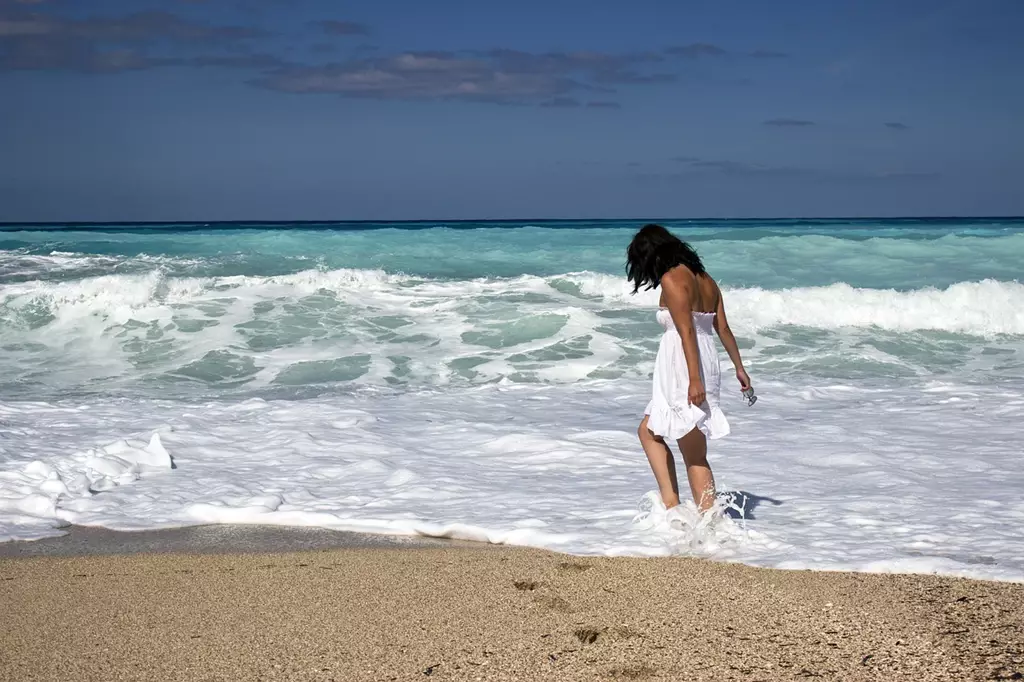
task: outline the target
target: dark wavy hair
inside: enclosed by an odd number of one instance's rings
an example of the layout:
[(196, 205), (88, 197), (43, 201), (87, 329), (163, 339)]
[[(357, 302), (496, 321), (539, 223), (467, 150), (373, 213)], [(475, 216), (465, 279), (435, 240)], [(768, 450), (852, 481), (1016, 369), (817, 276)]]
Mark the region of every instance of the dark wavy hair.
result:
[(657, 288), (665, 273), (676, 266), (684, 265), (696, 276), (706, 274), (706, 270), (699, 256), (691, 246), (668, 231), (665, 227), (655, 224), (647, 224), (638, 231), (627, 248), (627, 258), (626, 271), (628, 280), (634, 285), (633, 294), (637, 293), (642, 287), (646, 290)]

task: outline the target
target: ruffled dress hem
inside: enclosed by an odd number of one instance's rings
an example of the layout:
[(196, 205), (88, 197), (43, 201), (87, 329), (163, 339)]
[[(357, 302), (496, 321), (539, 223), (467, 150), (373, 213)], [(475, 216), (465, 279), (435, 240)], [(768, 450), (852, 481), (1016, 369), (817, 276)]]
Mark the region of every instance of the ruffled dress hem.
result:
[(674, 405), (670, 406), (655, 400), (651, 400), (643, 413), (648, 416), (647, 428), (656, 435), (667, 439), (678, 440), (697, 427), (709, 440), (716, 440), (729, 435), (731, 429), (727, 419), (719, 406), (706, 404), (702, 408), (688, 404)]

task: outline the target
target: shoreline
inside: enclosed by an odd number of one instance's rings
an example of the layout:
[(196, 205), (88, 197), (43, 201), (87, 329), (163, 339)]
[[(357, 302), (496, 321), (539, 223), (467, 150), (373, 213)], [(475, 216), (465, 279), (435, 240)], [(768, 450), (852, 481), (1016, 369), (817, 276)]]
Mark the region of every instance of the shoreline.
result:
[(871, 571), (825, 568), (779, 568), (689, 554), (667, 555), (617, 555), (579, 554), (535, 546), (409, 534), (405, 535), (329, 529), (315, 526), (213, 523), (199, 525), (129, 531), (114, 530), (99, 526), (66, 526), (64, 535), (31, 540), (0, 541), (0, 560), (61, 557), (65, 558), (150, 555), (199, 555), (208, 556), (258, 554), (268, 555), (363, 549), (391, 549), (396, 550), (441, 549), (484, 550), (493, 549), (548, 553), (573, 559), (625, 560), (695, 560), (716, 564), (739, 565), (756, 570), (828, 574), (927, 577), (1024, 586), (1024, 579), (965, 575), (911, 570)]
[(0, 680), (166, 680), (171, 679), (396, 680), (413, 679), (644, 680), (786, 680), (807, 677), (850, 680), (1024, 679), (1024, 585), (937, 576), (788, 571), (686, 558), (581, 558), (525, 548), (438, 541), (439, 546), (392, 544), (274, 553), (174, 553), (0, 558), (0, 595), (7, 627), (0, 628)]
[(418, 536), (391, 535), (332, 530), (315, 527), (236, 524), (209, 524), (140, 531), (116, 531), (101, 527), (69, 526), (65, 535), (33, 540), (17, 540), (0, 543), (0, 560), (37, 557), (74, 557), (155, 554), (213, 554), (280, 553), (369, 547), (386, 548), (421, 548), (485, 544)]

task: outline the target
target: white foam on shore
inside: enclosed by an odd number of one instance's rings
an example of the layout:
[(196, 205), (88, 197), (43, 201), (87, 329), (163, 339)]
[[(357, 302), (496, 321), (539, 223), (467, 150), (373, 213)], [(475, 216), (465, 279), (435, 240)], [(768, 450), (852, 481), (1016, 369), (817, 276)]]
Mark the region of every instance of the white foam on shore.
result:
[[(17, 457), (9, 457), (5, 447), (0, 447), (6, 466), (0, 472), (0, 541), (35, 539), (73, 521), (75, 510), (84, 504), (88, 508), (90, 497), (136, 481), (141, 475), (170, 471), (173, 466), (172, 458), (163, 446), (159, 433), (155, 430), (147, 441), (133, 438), (113, 440), (105, 445), (76, 452), (64, 457), (32, 459), (18, 466)], [(8, 406), (0, 405), (0, 414), (13, 412)], [(12, 434), (8, 431), (0, 444), (5, 444)], [(40, 408), (37, 404), (29, 409)]]
[[(732, 324), (742, 331), (749, 331), (791, 325), (820, 329), (875, 328), (898, 332), (929, 330), (962, 333), (986, 337), (1003, 334), (1024, 335), (1024, 284), (1017, 281), (1002, 282), (989, 279), (976, 282), (960, 282), (943, 289), (929, 287), (910, 291), (856, 288), (844, 283), (813, 287), (798, 287), (782, 289), (738, 288), (726, 290), (725, 297)], [(578, 281), (582, 291), (614, 301), (636, 301), (648, 305), (657, 304), (657, 292), (644, 292), (633, 297), (628, 286), (620, 278), (592, 273), (568, 276)]]
[(1024, 415), (1020, 386), (993, 388), (934, 383), (919, 387), (869, 389), (848, 385), (795, 386), (778, 383), (759, 385), (761, 399), (753, 409), (728, 396), (724, 402), (734, 429), (731, 437), (712, 444), (711, 457), (721, 490), (732, 491), (747, 520), (722, 520), (709, 536), (633, 524), (638, 500), (654, 483), (634, 432), (649, 389), (646, 382), (620, 381), (576, 386), (507, 385), (396, 394), (373, 393), (298, 401), (217, 401), (198, 404), (140, 400), (91, 400), (88, 404), (0, 403), (0, 539), (28, 539), (57, 534), (66, 523), (135, 530), (213, 523), (277, 524), (396, 534), (415, 534), (540, 547), (577, 554), (614, 555), (695, 554), (760, 566), (882, 572), (930, 572), (979, 578), (1024, 580), (1024, 474), (1018, 428)]
[[(591, 272), (469, 280), (424, 279), (374, 270), (309, 270), (281, 276), (170, 277), (158, 270), (55, 282), (32, 281), (0, 285), (0, 393), (11, 398), (48, 398), (70, 391), (190, 398), (199, 393), (302, 394), (301, 386), (342, 384), (426, 386), (480, 384), (508, 379), (520, 383), (566, 383), (594, 379), (639, 379), (649, 374), (659, 329), (652, 316), (658, 293), (651, 290), (632, 297), (623, 278)], [(947, 373), (963, 370), (980, 381), (1021, 373), (1024, 350), (1024, 284), (987, 280), (909, 291), (858, 289), (842, 284), (781, 290), (746, 288), (726, 290), (727, 311), (752, 369), (782, 379), (799, 372), (838, 380)]]
[[(534, 293), (552, 297), (556, 303), (582, 305), (580, 298), (562, 292), (559, 283), (571, 284), (587, 297), (645, 307), (657, 306), (658, 292), (645, 291), (633, 296), (623, 277), (591, 272), (577, 272), (547, 277), (533, 275), (469, 280), (436, 280), (386, 273), (380, 270), (342, 269), (326, 271), (312, 270), (274, 276), (168, 277), (160, 270), (134, 274), (113, 274), (59, 282), (32, 281), (0, 285), (0, 303), (12, 310), (42, 306), (63, 325), (98, 316), (109, 322), (162, 319), (176, 306), (237, 299), (248, 309), (256, 303), (328, 292), (348, 302), (366, 301), (383, 308), (396, 303), (408, 313), (412, 304), (436, 313), (458, 310), (468, 298)], [(739, 329), (748, 330), (794, 325), (823, 329), (870, 327), (894, 331), (936, 330), (984, 336), (1024, 334), (1024, 309), (1018, 304), (1024, 293), (1022, 282), (989, 280), (960, 282), (942, 289), (928, 287), (910, 291), (856, 288), (842, 282), (825, 286), (778, 289), (730, 288), (725, 293)]]

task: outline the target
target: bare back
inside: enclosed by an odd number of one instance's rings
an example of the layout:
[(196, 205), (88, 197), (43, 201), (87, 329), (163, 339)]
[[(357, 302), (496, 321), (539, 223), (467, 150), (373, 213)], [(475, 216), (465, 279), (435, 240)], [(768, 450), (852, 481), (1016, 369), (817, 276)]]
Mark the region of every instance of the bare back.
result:
[[(679, 265), (667, 272), (663, 278), (685, 278), (695, 283), (691, 290), (691, 297), (690, 301), (691, 309), (696, 312), (713, 313), (718, 311), (721, 294), (716, 282), (707, 274), (696, 276), (685, 265)], [(665, 308), (664, 293), (662, 293), (659, 300), (659, 305)]]

